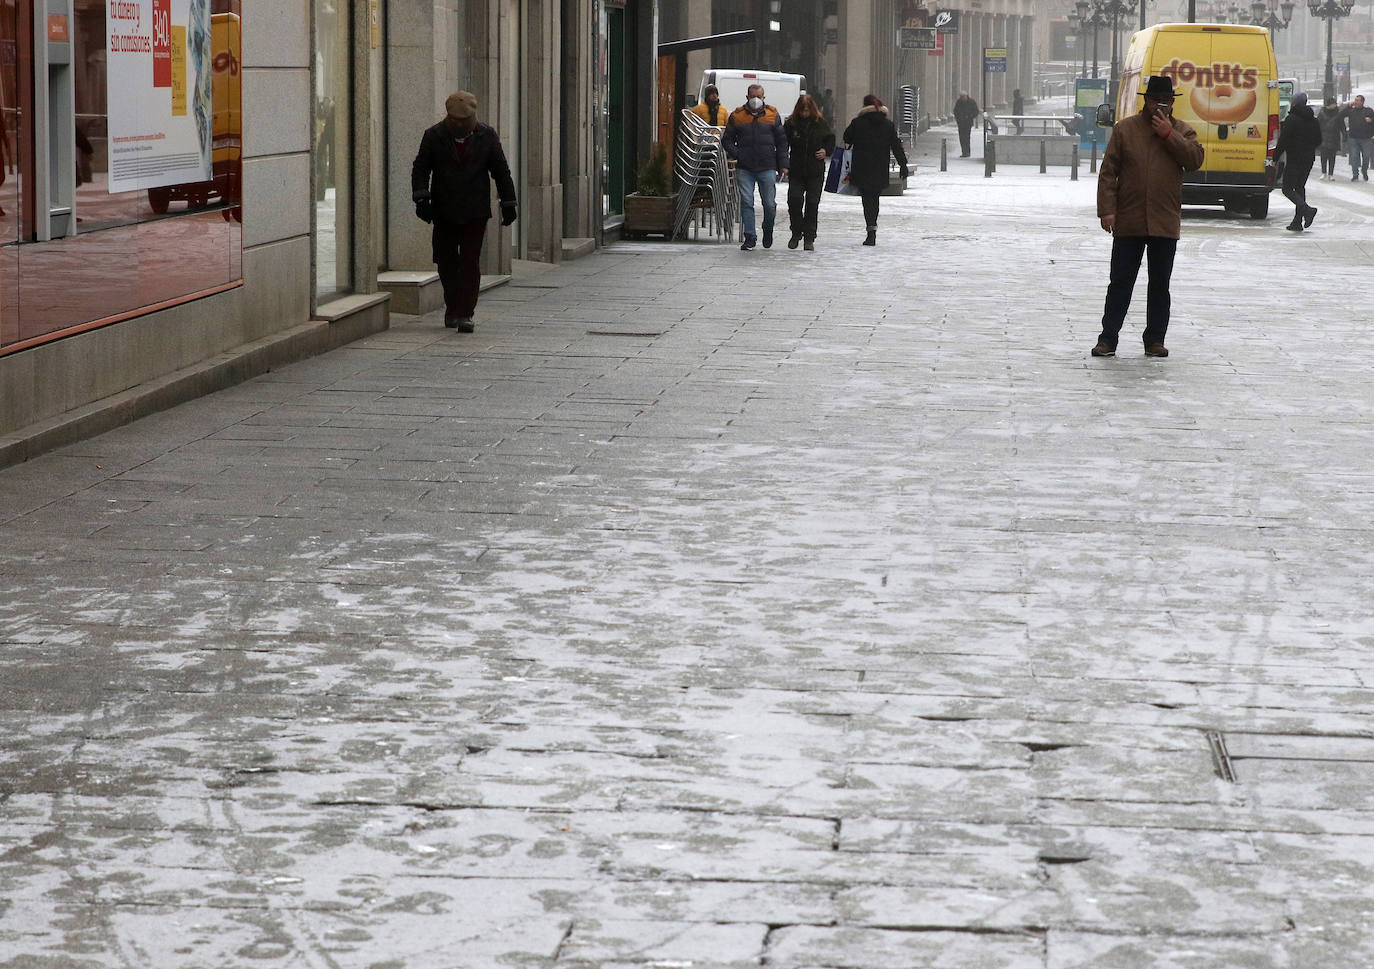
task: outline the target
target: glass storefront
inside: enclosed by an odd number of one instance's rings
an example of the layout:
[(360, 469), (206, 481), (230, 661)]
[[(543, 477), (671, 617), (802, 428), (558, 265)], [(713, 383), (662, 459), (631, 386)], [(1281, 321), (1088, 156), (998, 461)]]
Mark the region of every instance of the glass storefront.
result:
[(350, 68), (351, 42), (349, 4), (344, 0), (314, 0), (315, 110), (313, 137), (315, 212), (315, 290), (318, 301), (352, 290), (351, 236), (352, 214), (350, 126), (352, 74)]
[[(51, 1), (36, 14), (33, 0), (0, 0), (0, 354), (238, 285), (242, 280), (241, 137), (239, 0), (73, 0), (66, 8)], [(35, 42), (35, 15), (46, 16), (46, 43)]]

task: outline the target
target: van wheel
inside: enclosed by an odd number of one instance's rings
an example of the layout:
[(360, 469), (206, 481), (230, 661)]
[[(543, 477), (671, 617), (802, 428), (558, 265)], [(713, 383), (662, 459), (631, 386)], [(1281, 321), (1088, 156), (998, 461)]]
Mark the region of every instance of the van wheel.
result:
[(1252, 197), (1249, 206), (1249, 212), (1252, 219), (1261, 220), (1267, 217), (1269, 205), (1269, 194)]
[(1223, 205), (1226, 212), (1233, 214), (1240, 214), (1248, 212), (1250, 207), (1250, 199), (1244, 196), (1228, 195), (1223, 200)]

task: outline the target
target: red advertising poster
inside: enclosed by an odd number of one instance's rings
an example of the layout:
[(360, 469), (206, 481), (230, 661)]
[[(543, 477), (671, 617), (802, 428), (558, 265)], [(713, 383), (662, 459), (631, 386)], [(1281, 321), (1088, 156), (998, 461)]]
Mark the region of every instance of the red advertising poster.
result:
[(153, 88), (171, 88), (172, 82), (171, 0), (152, 0), (152, 50)]

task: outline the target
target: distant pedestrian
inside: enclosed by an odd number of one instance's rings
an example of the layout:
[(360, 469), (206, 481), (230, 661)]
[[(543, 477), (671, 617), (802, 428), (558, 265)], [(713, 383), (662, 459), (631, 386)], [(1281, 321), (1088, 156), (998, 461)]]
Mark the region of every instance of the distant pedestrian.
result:
[(709, 125), (723, 128), (727, 123), (730, 111), (721, 104), (719, 91), (716, 85), (711, 84), (706, 86), (703, 91), (703, 100), (690, 110)]
[(1025, 112), (1024, 99), (1020, 88), (1013, 90), (1012, 101), (1012, 114), (1018, 117), (1013, 123), (1019, 136), (1023, 131), (1023, 123), (1019, 118)]
[(842, 140), (852, 148), (849, 181), (860, 190), (867, 230), (863, 245), (875, 247), (880, 193), (889, 183), (889, 155), (894, 156), (900, 166), (900, 178), (909, 178), (908, 162), (902, 143), (882, 101), (871, 93), (863, 99), (863, 107), (846, 128)]
[(1374, 146), (1374, 108), (1366, 107), (1364, 95), (1357, 94), (1341, 112), (1341, 116), (1347, 125), (1346, 132), (1349, 148), (1349, 158), (1352, 170), (1351, 180), (1355, 181), (1361, 177), (1368, 182), (1368, 171)]
[(791, 235), (787, 248), (795, 249), (804, 238), (805, 251), (813, 251), (817, 233), (818, 209), (826, 174), (826, 157), (834, 151), (836, 141), (834, 133), (811, 96), (802, 94), (784, 124), (790, 160), (788, 199), (789, 222)]
[(1168, 357), (1164, 342), (1169, 320), (1171, 275), (1180, 233), (1183, 172), (1199, 170), (1205, 153), (1193, 128), (1171, 115), (1176, 93), (1168, 76), (1153, 76), (1148, 79), (1142, 112), (1119, 121), (1112, 131), (1099, 173), (1097, 210), (1102, 228), (1113, 236), (1110, 277), (1099, 339), (1091, 352), (1094, 357), (1113, 357), (1143, 256), (1148, 256), (1147, 312), (1143, 341), (1147, 357)]
[(1274, 152), (1275, 158), (1283, 153), (1285, 161), (1281, 192), (1296, 206), (1293, 219), (1286, 228), (1290, 231), (1301, 232), (1313, 222), (1318, 210), (1307, 204), (1305, 186), (1323, 137), (1321, 127), (1308, 103), (1306, 92), (1297, 92), (1292, 96), (1289, 113), (1282, 124)]
[(412, 195), (418, 218), (433, 224), (432, 253), (443, 288), (445, 303), (444, 326), (468, 333), (475, 331), (472, 320), (480, 288), (480, 256), (488, 221), (492, 217), (490, 194), (494, 180), (501, 207), (501, 225), (508, 226), (518, 218), (515, 185), (497, 131), (477, 119), (477, 100), (471, 92), (457, 91), (445, 100), (446, 117), (425, 131), (412, 166)]
[(1324, 100), (1324, 107), (1315, 114), (1323, 135), (1320, 151), (1322, 179), (1334, 179), (1336, 159), (1343, 147), (1344, 139), (1344, 128), (1336, 98), (1329, 96)]
[(960, 157), (971, 157), (971, 128), (980, 110), (976, 101), (966, 92), (961, 92), (955, 102), (953, 112), (958, 128), (961, 152)]
[(745, 251), (753, 250), (757, 243), (754, 197), (756, 186), (763, 211), (763, 248), (771, 248), (776, 212), (776, 185), (778, 176), (788, 173), (789, 155), (787, 140), (778, 111), (766, 103), (764, 86), (755, 83), (747, 88), (748, 102), (731, 113), (720, 142), (728, 156), (737, 162), (736, 177), (740, 202), (743, 239), (740, 248)]
[(820, 98), (818, 106), (824, 117), (834, 117), (834, 97), (832, 88), (825, 88)]

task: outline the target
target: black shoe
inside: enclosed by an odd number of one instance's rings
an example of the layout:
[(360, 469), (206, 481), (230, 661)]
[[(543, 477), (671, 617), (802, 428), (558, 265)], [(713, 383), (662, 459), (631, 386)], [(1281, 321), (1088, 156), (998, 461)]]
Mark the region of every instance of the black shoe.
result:
[(862, 245), (867, 246), (876, 246), (876, 229), (872, 228), (869, 228), (865, 239)]
[(1103, 340), (1099, 340), (1097, 344), (1091, 349), (1091, 355), (1095, 357), (1111, 357), (1115, 356), (1116, 348), (1115, 344), (1110, 344)]
[(1301, 233), (1303, 230), (1303, 225), (1301, 221), (1296, 219), (1285, 227), (1289, 231)]
[(1368, 181), (1369, 180), (1369, 176), (1367, 171), (1363, 171), (1362, 176), (1364, 181)]
[(743, 251), (749, 251), (754, 249), (757, 241), (755, 236), (745, 235), (740, 248)]
[(770, 249), (773, 243), (773, 230), (767, 228), (763, 230), (762, 242), (763, 248)]
[(814, 240), (810, 238), (806, 238), (804, 242), (804, 251), (815, 251), (815, 247)]
[(475, 325), (471, 316), (467, 316), (457, 318), (456, 323), (456, 329), (461, 333), (471, 333), (475, 331)]
[(1359, 180), (1359, 178), (1358, 174), (1352, 174), (1350, 181), (1355, 181)]
[(1144, 351), (1145, 355), (1149, 357), (1167, 357), (1170, 353), (1163, 344), (1152, 344), (1145, 346)]
[(457, 328), (462, 317), (450, 316), (446, 315), (444, 319), (444, 326), (447, 328)]
[(1317, 207), (1308, 206), (1302, 220), (1304, 227), (1310, 227), (1312, 224), (1318, 212)]
[(798, 248), (802, 238), (800, 234), (793, 233), (790, 238), (788, 244), (788, 248), (794, 250)]

